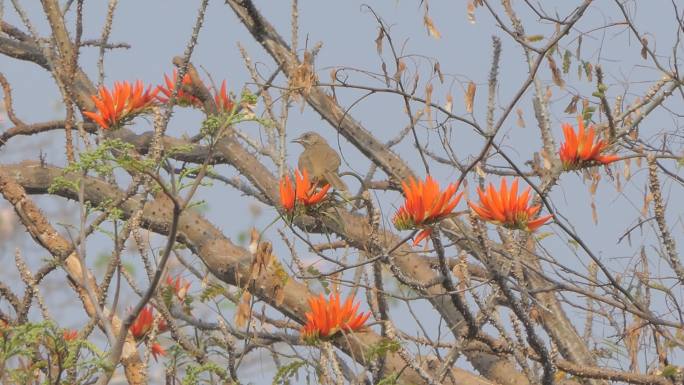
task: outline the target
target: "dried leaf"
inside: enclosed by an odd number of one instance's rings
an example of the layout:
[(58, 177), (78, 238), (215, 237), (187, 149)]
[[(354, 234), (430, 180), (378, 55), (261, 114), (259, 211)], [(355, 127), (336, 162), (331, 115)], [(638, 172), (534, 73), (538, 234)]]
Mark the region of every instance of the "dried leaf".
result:
[(626, 181), (628, 181), (631, 177), (631, 160), (632, 159), (628, 158), (624, 160), (623, 176), (624, 175)]
[(419, 82), (419, 75), (417, 72), (414, 76), (411, 88), (409, 93), (411, 94), (409, 95), (414, 95), (417, 89)]
[(474, 24), (475, 24), (476, 20), (475, 17), (475, 5), (471, 0), (467, 5), (467, 19), (469, 23)]
[(447, 111), (452, 112), (453, 104), (453, 97), (451, 94), (447, 94), (446, 99), (446, 103), (444, 107)]
[(647, 59), (648, 55), (648, 41), (646, 37), (643, 37), (641, 40), (642, 43), (641, 56), (644, 60)]
[(397, 65), (397, 70), (393, 77), (395, 80), (395, 81), (399, 82), (401, 79), (401, 77), (406, 68), (406, 64), (400, 59), (399, 58)]
[(517, 115), (517, 126), (521, 128), (524, 128), (525, 126), (525, 122), (523, 116), (523, 112), (522, 108), (518, 108), (516, 111)]
[(379, 28), (378, 36), (375, 40), (376, 48), (378, 55), (382, 55), (383, 48), (384, 30), (383, 28)]
[(653, 196), (651, 192), (649, 192), (644, 196), (644, 200), (642, 210), (642, 216), (645, 217), (648, 215), (650, 202), (651, 203), (653, 200)]
[(628, 326), (625, 335), (625, 343), (630, 359), (630, 370), (634, 372), (638, 371), (638, 355), (640, 350), (639, 345), (640, 345), (639, 341), (641, 336), (642, 327), (640, 322), (636, 316), (634, 322)]
[(236, 310), (235, 317), (235, 324), (238, 328), (242, 328), (246, 326), (248, 320), (250, 315), (251, 303), (251, 294), (246, 290), (244, 290), (242, 295), (241, 300)]
[(431, 114), (431, 105), (432, 101), (431, 100), (433, 89), (433, 87), (431, 83), (426, 84), (425, 93), (425, 111), (427, 119), (430, 120)]
[(591, 183), (589, 191), (592, 197), (592, 200), (596, 193), (597, 189), (601, 178), (599, 174), (596, 173), (592, 175), (592, 183)]
[(574, 95), (570, 102), (564, 111), (567, 114), (575, 114), (577, 111), (577, 104), (579, 100), (579, 95)]
[(381, 70), (382, 69), (386, 84), (387, 87), (390, 87), (390, 79), (388, 75), (386, 63), (383, 61), (381, 66)]
[(424, 19), (424, 23), (428, 31), (429, 35), (436, 39), (440, 39), (441, 38), (441, 34), (437, 28), (436, 27), (433, 21), (429, 16), (429, 15), (425, 14)]
[(597, 212), (596, 205), (593, 199), (592, 200), (591, 204), (592, 214), (592, 219), (594, 223), (594, 224), (598, 224), (598, 216)]
[(557, 66), (555, 61), (552, 56), (547, 56), (547, 58), (551, 72), (552, 72), (552, 76), (554, 83), (555, 84), (562, 89), (565, 87), (565, 83), (563, 79), (560, 71)]
[(442, 72), (441, 71), (441, 67), (439, 62), (437, 60), (434, 65), (434, 67), (433, 71), (438, 75), (440, 81), (443, 85), (444, 81), (444, 76)]
[(476, 91), (476, 87), (475, 83), (471, 81), (472, 82), (469, 82), (465, 96), (465, 106), (466, 110), (469, 114), (473, 112), (473, 107), (474, 99)]
[(525, 39), (526, 41), (531, 43), (540, 41), (544, 39), (544, 35), (539, 34), (535, 34), (533, 35), (529, 35), (525, 37)]
[(259, 240), (259, 233), (256, 228), (252, 227), (251, 231), (250, 232), (250, 237), (249, 252), (253, 255), (256, 253)]
[(332, 70), (331, 68), (330, 74), (331, 84), (335, 84), (337, 80), (337, 74), (338, 70), (337, 68), (333, 68)]

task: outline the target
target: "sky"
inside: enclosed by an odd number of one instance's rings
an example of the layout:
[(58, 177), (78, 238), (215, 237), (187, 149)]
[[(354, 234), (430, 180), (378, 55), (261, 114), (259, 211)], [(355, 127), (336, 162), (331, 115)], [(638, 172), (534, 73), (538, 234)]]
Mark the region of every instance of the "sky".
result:
[[(491, 59), (491, 36), (498, 36), (504, 42), (496, 100), (501, 107), (506, 105), (528, 75), (520, 48), (497, 25), (489, 13), (482, 8), (476, 9), (474, 23), (468, 19), (465, 2), (429, 2), (429, 15), (442, 36), (439, 40), (429, 36), (423, 22), (424, 10), (418, 1), (306, 1), (299, 1), (299, 49), (323, 43), (314, 65), (322, 82), (328, 82), (331, 68), (345, 68), (351, 83), (383, 87), (358, 70), (380, 72), (380, 61), (375, 45), (378, 29), (369, 6), (390, 26), (393, 40), (412, 71), (420, 74), (418, 93), (423, 95), (427, 80), (434, 86), (433, 99), (443, 106), (451, 93), (455, 112), (465, 115), (462, 93), (470, 80), (479, 85), (472, 118), (482, 125), (485, 121), (486, 85)], [(182, 54), (195, 21), (197, 2), (174, 0), (120, 0), (109, 42), (130, 44), (132, 48), (110, 51), (105, 58), (106, 86), (118, 80), (139, 80), (156, 85), (172, 70), (171, 58)], [(625, 183), (623, 163), (612, 168), (615, 175), (622, 175), (623, 190), (619, 192), (605, 171), (596, 196), (598, 223), (593, 223), (589, 185), (577, 173), (564, 174), (551, 196), (560, 212), (592, 249), (617, 271), (630, 264), (637, 249), (657, 245), (648, 224), (644, 229), (646, 241), (638, 234), (634, 243), (617, 242), (621, 235), (638, 221), (643, 204), (645, 170), (632, 164), (633, 179)], [(620, 95), (630, 102), (661, 74), (639, 55), (641, 45), (627, 29), (614, 1), (596, 0), (559, 49), (575, 52), (577, 32), (584, 32), (581, 59), (604, 65), (610, 98)], [(227, 5), (215, 0), (210, 3), (192, 62), (219, 82), (224, 79), (236, 94), (244, 87), (255, 90), (237, 47), (243, 45), (262, 76), (267, 78), (275, 68), (272, 60), (247, 32)], [(0, 56), (0, 68), (13, 86), (16, 114), (29, 123), (63, 118), (59, 93), (49, 75), (37, 66)], [(276, 218), (275, 210), (264, 207), (260, 217), (249, 220), (254, 204), (229, 187), (217, 183), (198, 195), (207, 201), (206, 217), (235, 240), (251, 225), (264, 228)], [(339, 89), (338, 97), (343, 105), (350, 106), (350, 114), (383, 141), (394, 137), (408, 122), (400, 96), (376, 93), (355, 104), (364, 92)], [(662, 60), (667, 63), (676, 34), (670, 1), (654, 1), (646, 3), (627, 2), (627, 8)], [(519, 105), (526, 127), (517, 127), (515, 111), (508, 117), (498, 138), (521, 167), (541, 145), (528, 91)], [(309, 107), (291, 109), (287, 135), (292, 139), (309, 130), (320, 132), (343, 149), (343, 170), (365, 174), (369, 163), (314, 112)], [(41, 152), (51, 164), (64, 164), (62, 133), (16, 139), (0, 150), (0, 159), (4, 162), (38, 158)], [(558, 145), (561, 137), (560, 123), (574, 121), (574, 116), (562, 112), (574, 93), (590, 95), (596, 84), (577, 80), (576, 63), (573, 59), (565, 90), (552, 85), (550, 71), (543, 65), (540, 76), (552, 91), (551, 121)], [(553, 224), (542, 230), (554, 236), (543, 242), (566, 265), (584, 272), (589, 258), (576, 252)], [(663, 132), (679, 130), (682, 118), (664, 111), (653, 114), (640, 127), (640, 136), (658, 144)], [(483, 142), (468, 126), (451, 122), (452, 144), (461, 161), (479, 153)], [(290, 40), (290, 1), (256, 1), (257, 7), (285, 38)], [(667, 216), (675, 238), (682, 238), (682, 215), (681, 186), (665, 181), (663, 191), (668, 203)], [(198, 111), (178, 109), (169, 125), (169, 135), (196, 135), (202, 116)], [(85, 6), (84, 39), (98, 38), (105, 14), (106, 1), (90, 1)], [(556, 28), (518, 5), (529, 35), (549, 36)], [(43, 36), (49, 31), (37, 1), (20, 2)], [(399, 193), (378, 194), (387, 227), (393, 211), (402, 203)], [(97, 48), (83, 48), (80, 65), (94, 80), (97, 76)], [(420, 174), (425, 174), (411, 141), (405, 141), (395, 149)], [(38, 200), (47, 212), (66, 217), (74, 205), (42, 197)], [(580, 2), (557, 0), (543, 2), (546, 12), (564, 16)], [(28, 247), (26, 239), (8, 239), (0, 260), (12, 261), (14, 247)], [(420, 138), (439, 151), (435, 129), (422, 123)], [(432, 172), (445, 181), (458, 179), (458, 173), (448, 167), (435, 165)], [(425, 58), (436, 58), (446, 78), (443, 84), (431, 73), (432, 63)], [(5, 17), (12, 25), (21, 25), (9, 2), (5, 2)], [(89, 242), (89, 249), (99, 253), (108, 249), (102, 237)], [(294, 166), (300, 149), (295, 145), (288, 148), (289, 165)], [(225, 166), (216, 169), (225, 176), (235, 176), (235, 169)], [(415, 328), (411, 319), (402, 319), (397, 311), (400, 327)], [(681, 110), (681, 98), (673, 98), (666, 107)], [(143, 133), (150, 125), (140, 119), (133, 129)], [(245, 125), (244, 131), (258, 137), (259, 126)], [(655, 265), (660, 262), (654, 249), (649, 249)], [(277, 244), (277, 234), (271, 229), (268, 233)], [(388, 47), (385, 42), (383, 57), (388, 60)], [(503, 165), (503, 160), (494, 158), (492, 164)], [(281, 76), (275, 84), (287, 85)], [(425, 321), (437, 325), (437, 318)], [(281, 243), (275, 250), (285, 252)]]

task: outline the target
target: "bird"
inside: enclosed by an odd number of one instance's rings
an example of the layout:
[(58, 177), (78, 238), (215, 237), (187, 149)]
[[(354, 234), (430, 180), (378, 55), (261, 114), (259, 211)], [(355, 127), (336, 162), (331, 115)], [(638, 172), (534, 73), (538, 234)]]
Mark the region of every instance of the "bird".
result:
[(322, 136), (315, 132), (310, 131), (303, 134), (292, 142), (301, 144), (304, 148), (298, 159), (298, 168), (301, 170), (306, 170), (309, 175), (316, 183), (320, 185), (328, 183), (335, 189), (346, 194), (348, 189), (345, 183), (341, 179), (338, 172), (341, 162), (339, 155), (328, 143)]

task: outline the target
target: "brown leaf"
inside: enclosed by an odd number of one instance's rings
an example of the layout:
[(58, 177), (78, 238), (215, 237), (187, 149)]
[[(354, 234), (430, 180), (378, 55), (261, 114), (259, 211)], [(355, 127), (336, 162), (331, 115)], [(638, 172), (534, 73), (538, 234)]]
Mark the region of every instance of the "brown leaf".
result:
[(444, 107), (447, 111), (452, 112), (453, 104), (453, 97), (451, 94), (447, 94), (446, 99), (446, 103)]
[(516, 111), (517, 115), (517, 126), (521, 128), (524, 128), (525, 126), (525, 122), (523, 116), (523, 112), (522, 108), (518, 108)]
[(597, 212), (596, 205), (593, 199), (592, 200), (591, 204), (592, 214), (592, 219), (594, 223), (594, 224), (598, 224), (598, 216)]
[(624, 166), (623, 171), (624, 177), (628, 182), (631, 177), (631, 160), (632, 159), (628, 158), (624, 160)]
[(634, 322), (628, 326), (625, 335), (625, 344), (627, 348), (630, 359), (630, 370), (634, 372), (638, 371), (638, 355), (640, 350), (639, 347), (639, 342), (641, 335), (641, 324), (636, 316)]
[(255, 254), (257, 250), (259, 239), (259, 233), (256, 228), (253, 227), (250, 232), (250, 239), (249, 250), (251, 254)]
[(577, 111), (577, 104), (579, 100), (579, 95), (574, 95), (570, 102), (564, 111), (567, 114), (575, 114)]
[(382, 69), (386, 84), (387, 87), (390, 87), (390, 82), (387, 70), (387, 66), (385, 62), (383, 61), (381, 66), (381, 70)]
[(382, 55), (383, 48), (384, 30), (383, 28), (379, 28), (378, 36), (375, 40), (376, 48), (378, 55)]
[(439, 62), (437, 60), (434, 65), (434, 74), (435, 72), (438, 76), (441, 84), (442, 83), (443, 85), (444, 81), (444, 77), (442, 72), (441, 71), (441, 67)]
[(240, 303), (237, 307), (234, 320), (235, 324), (238, 328), (242, 328), (246, 325), (248, 320), (250, 316), (251, 302), (251, 294), (246, 290), (244, 290), (241, 299)]
[(654, 200), (653, 196), (651, 192), (649, 192), (644, 196), (644, 200), (642, 210), (642, 216), (645, 217), (648, 215), (650, 203)]
[(475, 24), (476, 21), (475, 16), (475, 5), (471, 0), (467, 5), (467, 19), (471, 24)]
[(643, 37), (641, 40), (642, 43), (641, 56), (644, 60), (647, 59), (648, 55), (648, 41), (646, 37)]
[(475, 83), (471, 81), (472, 82), (469, 82), (465, 96), (465, 106), (466, 110), (469, 114), (473, 112), (473, 107), (474, 99), (476, 91), (476, 87)]
[(429, 35), (436, 39), (440, 39), (441, 38), (441, 34), (437, 28), (436, 27), (433, 21), (429, 16), (429, 15), (425, 14), (424, 19), (424, 23), (428, 31)]
[(333, 68), (332, 70), (331, 68), (330, 75), (331, 83), (334, 84), (336, 83), (337, 79), (337, 74), (338, 70), (337, 68)]
[(600, 181), (601, 179), (600, 174), (596, 174), (598, 173), (592, 175), (592, 183), (591, 183), (589, 191), (592, 196), (592, 200), (595, 195)]
[(400, 59), (399, 58), (397, 65), (397, 70), (393, 77), (395, 80), (395, 81), (399, 82), (401, 79), (401, 77), (406, 68), (406, 64)]
[(428, 120), (430, 119), (431, 115), (431, 105), (432, 101), (431, 100), (433, 89), (433, 87), (431, 83), (426, 84), (425, 95), (425, 112)]
[(552, 56), (547, 56), (547, 58), (551, 72), (552, 72), (552, 76), (554, 83), (555, 84), (562, 89), (565, 87), (565, 83), (562, 77), (562, 76), (561, 72), (557, 66), (555, 61)]

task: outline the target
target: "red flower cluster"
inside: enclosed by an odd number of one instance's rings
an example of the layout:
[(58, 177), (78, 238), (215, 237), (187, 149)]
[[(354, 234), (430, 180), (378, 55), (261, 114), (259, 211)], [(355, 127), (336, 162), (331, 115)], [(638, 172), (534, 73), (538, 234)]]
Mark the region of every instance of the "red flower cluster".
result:
[(528, 206), (530, 186), (518, 197), (518, 178), (513, 181), (509, 192), (506, 180), (502, 179), (500, 190), (497, 192), (491, 182), (485, 192), (478, 187), (477, 191), (480, 198), (480, 204), (478, 205), (472, 202), (467, 202), (472, 210), (483, 220), (514, 229), (522, 229), (528, 231), (534, 231), (548, 221), (553, 215), (548, 215), (533, 219), (542, 207), (539, 205), (531, 207)]
[(113, 92), (104, 86), (100, 87), (98, 94), (91, 97), (96, 106), (97, 112), (84, 112), (83, 114), (94, 121), (104, 129), (117, 128), (139, 114), (144, 112), (153, 105), (158, 89), (152, 91), (150, 86), (145, 90), (141, 81), (136, 81), (133, 85), (126, 81), (124, 82), (115, 82)]
[(228, 94), (226, 86), (226, 81), (224, 80), (221, 85), (220, 91), (214, 91), (214, 100), (219, 112), (222, 113), (231, 113), (234, 107), (234, 103)]
[[(152, 329), (155, 317), (153, 306), (148, 305), (141, 310), (136, 319), (130, 327), (129, 330), (137, 342), (143, 340), (149, 333)], [(159, 355), (164, 356), (166, 353), (159, 343), (153, 342), (150, 347), (152, 353), (155, 359), (156, 360)], [(161, 333), (167, 330), (166, 322), (162, 319), (160, 319), (157, 325), (157, 331)]]
[(341, 306), (339, 293), (330, 294), (329, 301), (322, 294), (317, 297), (312, 297), (308, 301), (312, 311), (304, 313), (307, 320), (305, 325), (301, 328), (302, 339), (309, 340), (332, 337), (337, 333), (341, 331), (356, 331), (363, 327), (371, 313), (357, 313), (359, 307), (359, 303), (354, 304), (350, 297)]
[(76, 340), (78, 336), (78, 331), (76, 330), (71, 330), (65, 329), (63, 332), (63, 339), (68, 342)]
[(585, 131), (584, 121), (581, 116), (577, 117), (579, 129), (577, 134), (571, 125), (566, 123), (562, 125), (565, 140), (562, 144), (559, 151), (559, 156), (565, 170), (571, 170), (589, 166), (610, 164), (620, 158), (616, 155), (602, 155), (601, 153), (608, 148), (608, 144), (602, 140), (595, 141), (595, 131), (593, 126), (589, 126), (588, 132)]
[(286, 175), (281, 179), (279, 188), (280, 192), (280, 199), (282, 207), (288, 212), (292, 212), (296, 205), (311, 206), (321, 202), (325, 197), (331, 185), (327, 184), (317, 191), (316, 185), (311, 183), (306, 169), (301, 173), (295, 169), (295, 183), (293, 184), (289, 175)]
[[(179, 105), (186, 106), (191, 106), (201, 108), (203, 105), (202, 101), (198, 98), (190, 93), (183, 90), (183, 86), (192, 86), (192, 81), (190, 75), (187, 71), (182, 80), (181, 87), (177, 93), (176, 100)], [(167, 103), (173, 92), (178, 78), (178, 73), (175, 68), (173, 71), (172, 79), (165, 74), (164, 77), (165, 86), (163, 85), (158, 86), (157, 88), (164, 96), (159, 95), (157, 98), (161, 103)]]
[[(448, 216), (459, 202), (463, 193), (456, 194), (458, 187), (455, 183), (448, 185), (445, 190), (441, 193), (439, 185), (429, 174), (424, 182), (421, 181), (417, 182), (412, 178), (409, 183), (401, 182), (405, 197), (405, 201), (403, 205), (396, 213), (393, 218), (393, 223), (398, 230), (405, 230), (419, 228), (423, 228), (428, 225), (432, 224)], [(418, 244), (430, 235), (433, 230), (429, 228), (424, 228), (414, 240), (414, 246)]]
[[(168, 101), (174, 89), (178, 77), (177, 70), (174, 69), (172, 79), (164, 74), (164, 85), (157, 86), (153, 91), (151, 87), (145, 89), (141, 81), (137, 81), (133, 84), (126, 81), (122, 82), (115, 82), (113, 91), (104, 86), (100, 87), (97, 94), (91, 97), (95, 105), (96, 110), (83, 112), (84, 116), (88, 117), (104, 129), (117, 128), (126, 123), (138, 115), (145, 112), (158, 101), (164, 103)], [(234, 107), (234, 102), (228, 94), (225, 81), (223, 81), (220, 90), (213, 90), (213, 97), (219, 113), (231, 113)], [(203, 108), (203, 103), (199, 98), (186, 90), (179, 89), (176, 100), (179, 105)], [(181, 82), (183, 86), (189, 86), (193, 83), (190, 75), (186, 73)], [(160, 93), (165, 96), (158, 95)]]
[(167, 276), (165, 282), (168, 288), (170, 288), (179, 300), (180, 302), (184, 301), (190, 286), (191, 286), (191, 282), (184, 279), (179, 275), (174, 280), (171, 276)]

